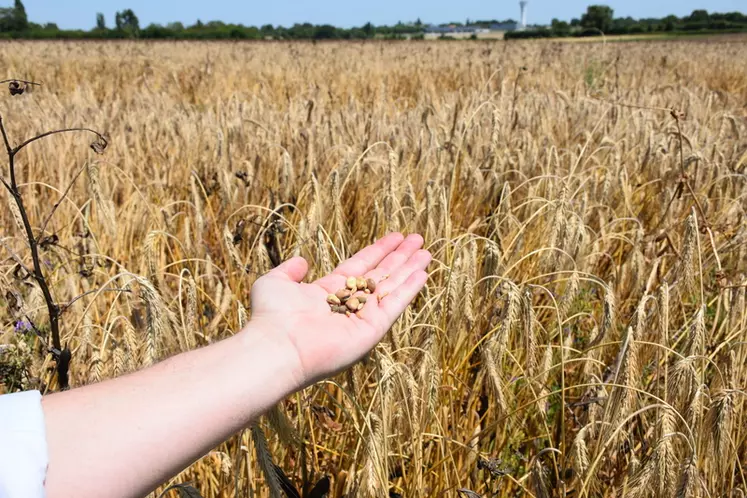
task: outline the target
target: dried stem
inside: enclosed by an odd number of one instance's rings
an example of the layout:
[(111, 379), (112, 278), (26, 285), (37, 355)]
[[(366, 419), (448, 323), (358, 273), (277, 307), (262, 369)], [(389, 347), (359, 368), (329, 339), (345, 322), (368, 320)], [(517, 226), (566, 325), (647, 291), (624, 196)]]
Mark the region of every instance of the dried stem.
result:
[[(35, 236), (17, 184), (15, 169), (15, 155), (28, 145), (38, 140), (57, 133), (80, 131), (86, 131), (94, 134), (106, 144), (106, 140), (99, 132), (86, 128), (71, 128), (46, 132), (31, 138), (15, 147), (11, 146), (3, 121), (0, 115), (0, 131), (2, 135), (8, 157), (10, 184), (3, 180), (3, 184), (8, 190), (18, 206), (33, 262), (33, 272), (30, 273), (39, 286), (45, 301), (50, 322), (50, 330), (52, 338), (52, 349), (57, 365), (57, 377), (60, 388), (66, 391), (69, 387), (68, 370), (71, 354), (69, 350), (63, 347), (60, 340), (59, 319), (62, 312), (60, 307), (55, 301), (43, 272), (38, 250), (39, 239)], [(44, 228), (57, 208), (57, 204), (44, 223)], [(62, 198), (64, 198), (70, 188), (69, 186)]]

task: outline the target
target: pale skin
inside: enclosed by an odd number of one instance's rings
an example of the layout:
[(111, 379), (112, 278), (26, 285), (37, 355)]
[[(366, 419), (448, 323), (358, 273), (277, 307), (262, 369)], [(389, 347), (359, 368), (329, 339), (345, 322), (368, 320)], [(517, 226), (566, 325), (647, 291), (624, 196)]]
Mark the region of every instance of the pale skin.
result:
[[(365, 356), (382, 338), (425, 285), (431, 254), (422, 249), (423, 239), (418, 235), (403, 236), (397, 233), (387, 235), (339, 265), (332, 273), (311, 283), (301, 283), (309, 267), (303, 258), (291, 258), (255, 282), (251, 290), (252, 318), (238, 334), (206, 347), (177, 355), (151, 367), (122, 377), (43, 397), (49, 455), (49, 464), (45, 487), (49, 498), (142, 497), (240, 430), (285, 397), (320, 380), (345, 370)], [(381, 301), (370, 299), (362, 311), (349, 317), (331, 312), (325, 297), (345, 285), (345, 276), (368, 276), (379, 283), (375, 293), (385, 295)]]

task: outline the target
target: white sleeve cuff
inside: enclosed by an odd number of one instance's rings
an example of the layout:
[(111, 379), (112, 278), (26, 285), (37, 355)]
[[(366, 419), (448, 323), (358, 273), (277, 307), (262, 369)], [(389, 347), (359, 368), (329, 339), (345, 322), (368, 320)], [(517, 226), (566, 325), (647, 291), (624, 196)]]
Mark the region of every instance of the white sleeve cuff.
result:
[(12, 394), (0, 395), (0, 498), (45, 498), (44, 484), (48, 462), (48, 454), (44, 416), (41, 404), (41, 395), (39, 391), (27, 391)]

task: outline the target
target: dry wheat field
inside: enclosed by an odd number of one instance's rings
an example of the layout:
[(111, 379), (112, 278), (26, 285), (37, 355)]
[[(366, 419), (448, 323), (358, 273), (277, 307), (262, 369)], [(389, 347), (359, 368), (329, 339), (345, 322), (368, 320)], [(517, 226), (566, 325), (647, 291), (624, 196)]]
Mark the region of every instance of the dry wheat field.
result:
[[(96, 137), (84, 132), (52, 135), (27, 147), (15, 157), (19, 187), (32, 227), (40, 236), (39, 257), (53, 297), (62, 307), (60, 342), (71, 349), (70, 383), (73, 388), (128, 372), (234, 334), (251, 313), (247, 296), (254, 280), (284, 258), (300, 254), (310, 261), (312, 278), (389, 231), (420, 232), (434, 256), (427, 287), (370, 356), (348, 372), (288, 398), (255, 424), (202, 458), (167, 484), (190, 482), (207, 498), (293, 496), (284, 478), (308, 497), (322, 494), (309, 489), (327, 475), (331, 497), (744, 497), (747, 490), (747, 46), (740, 40), (589, 44), (476, 42), (312, 43), (5, 43), (0, 58), (5, 75), (43, 83), (19, 95), (0, 96), (0, 112), (12, 143), (58, 127), (89, 127), (106, 134), (109, 145), (101, 156), (88, 146)], [(22, 270), (32, 263), (16, 204), (3, 189), (0, 219), (0, 393), (26, 389), (57, 390), (48, 319), (41, 290)], [(60, 206), (45, 228), (45, 218), (61, 197)]]

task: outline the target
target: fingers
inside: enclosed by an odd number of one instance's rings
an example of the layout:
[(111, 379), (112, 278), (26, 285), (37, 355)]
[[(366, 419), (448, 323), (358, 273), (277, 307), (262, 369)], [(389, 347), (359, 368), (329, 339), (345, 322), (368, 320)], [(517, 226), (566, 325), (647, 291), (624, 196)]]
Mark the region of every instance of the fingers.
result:
[(392, 325), (421, 290), (427, 281), (428, 275), (424, 270), (418, 270), (410, 274), (404, 283), (396, 288), (389, 294), (384, 297), (379, 304), (379, 307), (384, 313), (388, 322), (388, 328)]
[(308, 263), (303, 257), (294, 257), (288, 260), (287, 260), (266, 274), (268, 275), (287, 279), (296, 282), (301, 282), (308, 270)]
[(385, 275), (393, 275), (403, 265), (423, 246), (423, 238), (418, 234), (413, 234), (406, 237), (399, 246), (382, 260), (375, 269), (366, 274), (367, 278), (371, 278), (378, 283)]
[(375, 267), (388, 255), (393, 251), (398, 248), (404, 237), (401, 233), (391, 233), (381, 238), (373, 244), (366, 247), (358, 252), (350, 258), (340, 264), (331, 274), (318, 279), (315, 283), (332, 292), (331, 289), (340, 287), (341, 282), (344, 282), (344, 277), (351, 276), (359, 276), (364, 275)]
[(339, 265), (332, 273), (345, 276), (356, 276), (363, 275), (377, 267), (382, 260), (401, 245), (404, 236), (399, 232), (389, 234), (363, 249), (358, 252), (350, 258)]
[(376, 293), (380, 295), (391, 292), (403, 284), (409, 276), (418, 271), (425, 270), (431, 261), (432, 257), (430, 253), (426, 250), (417, 250), (410, 258), (391, 273), (388, 278), (377, 284)]

